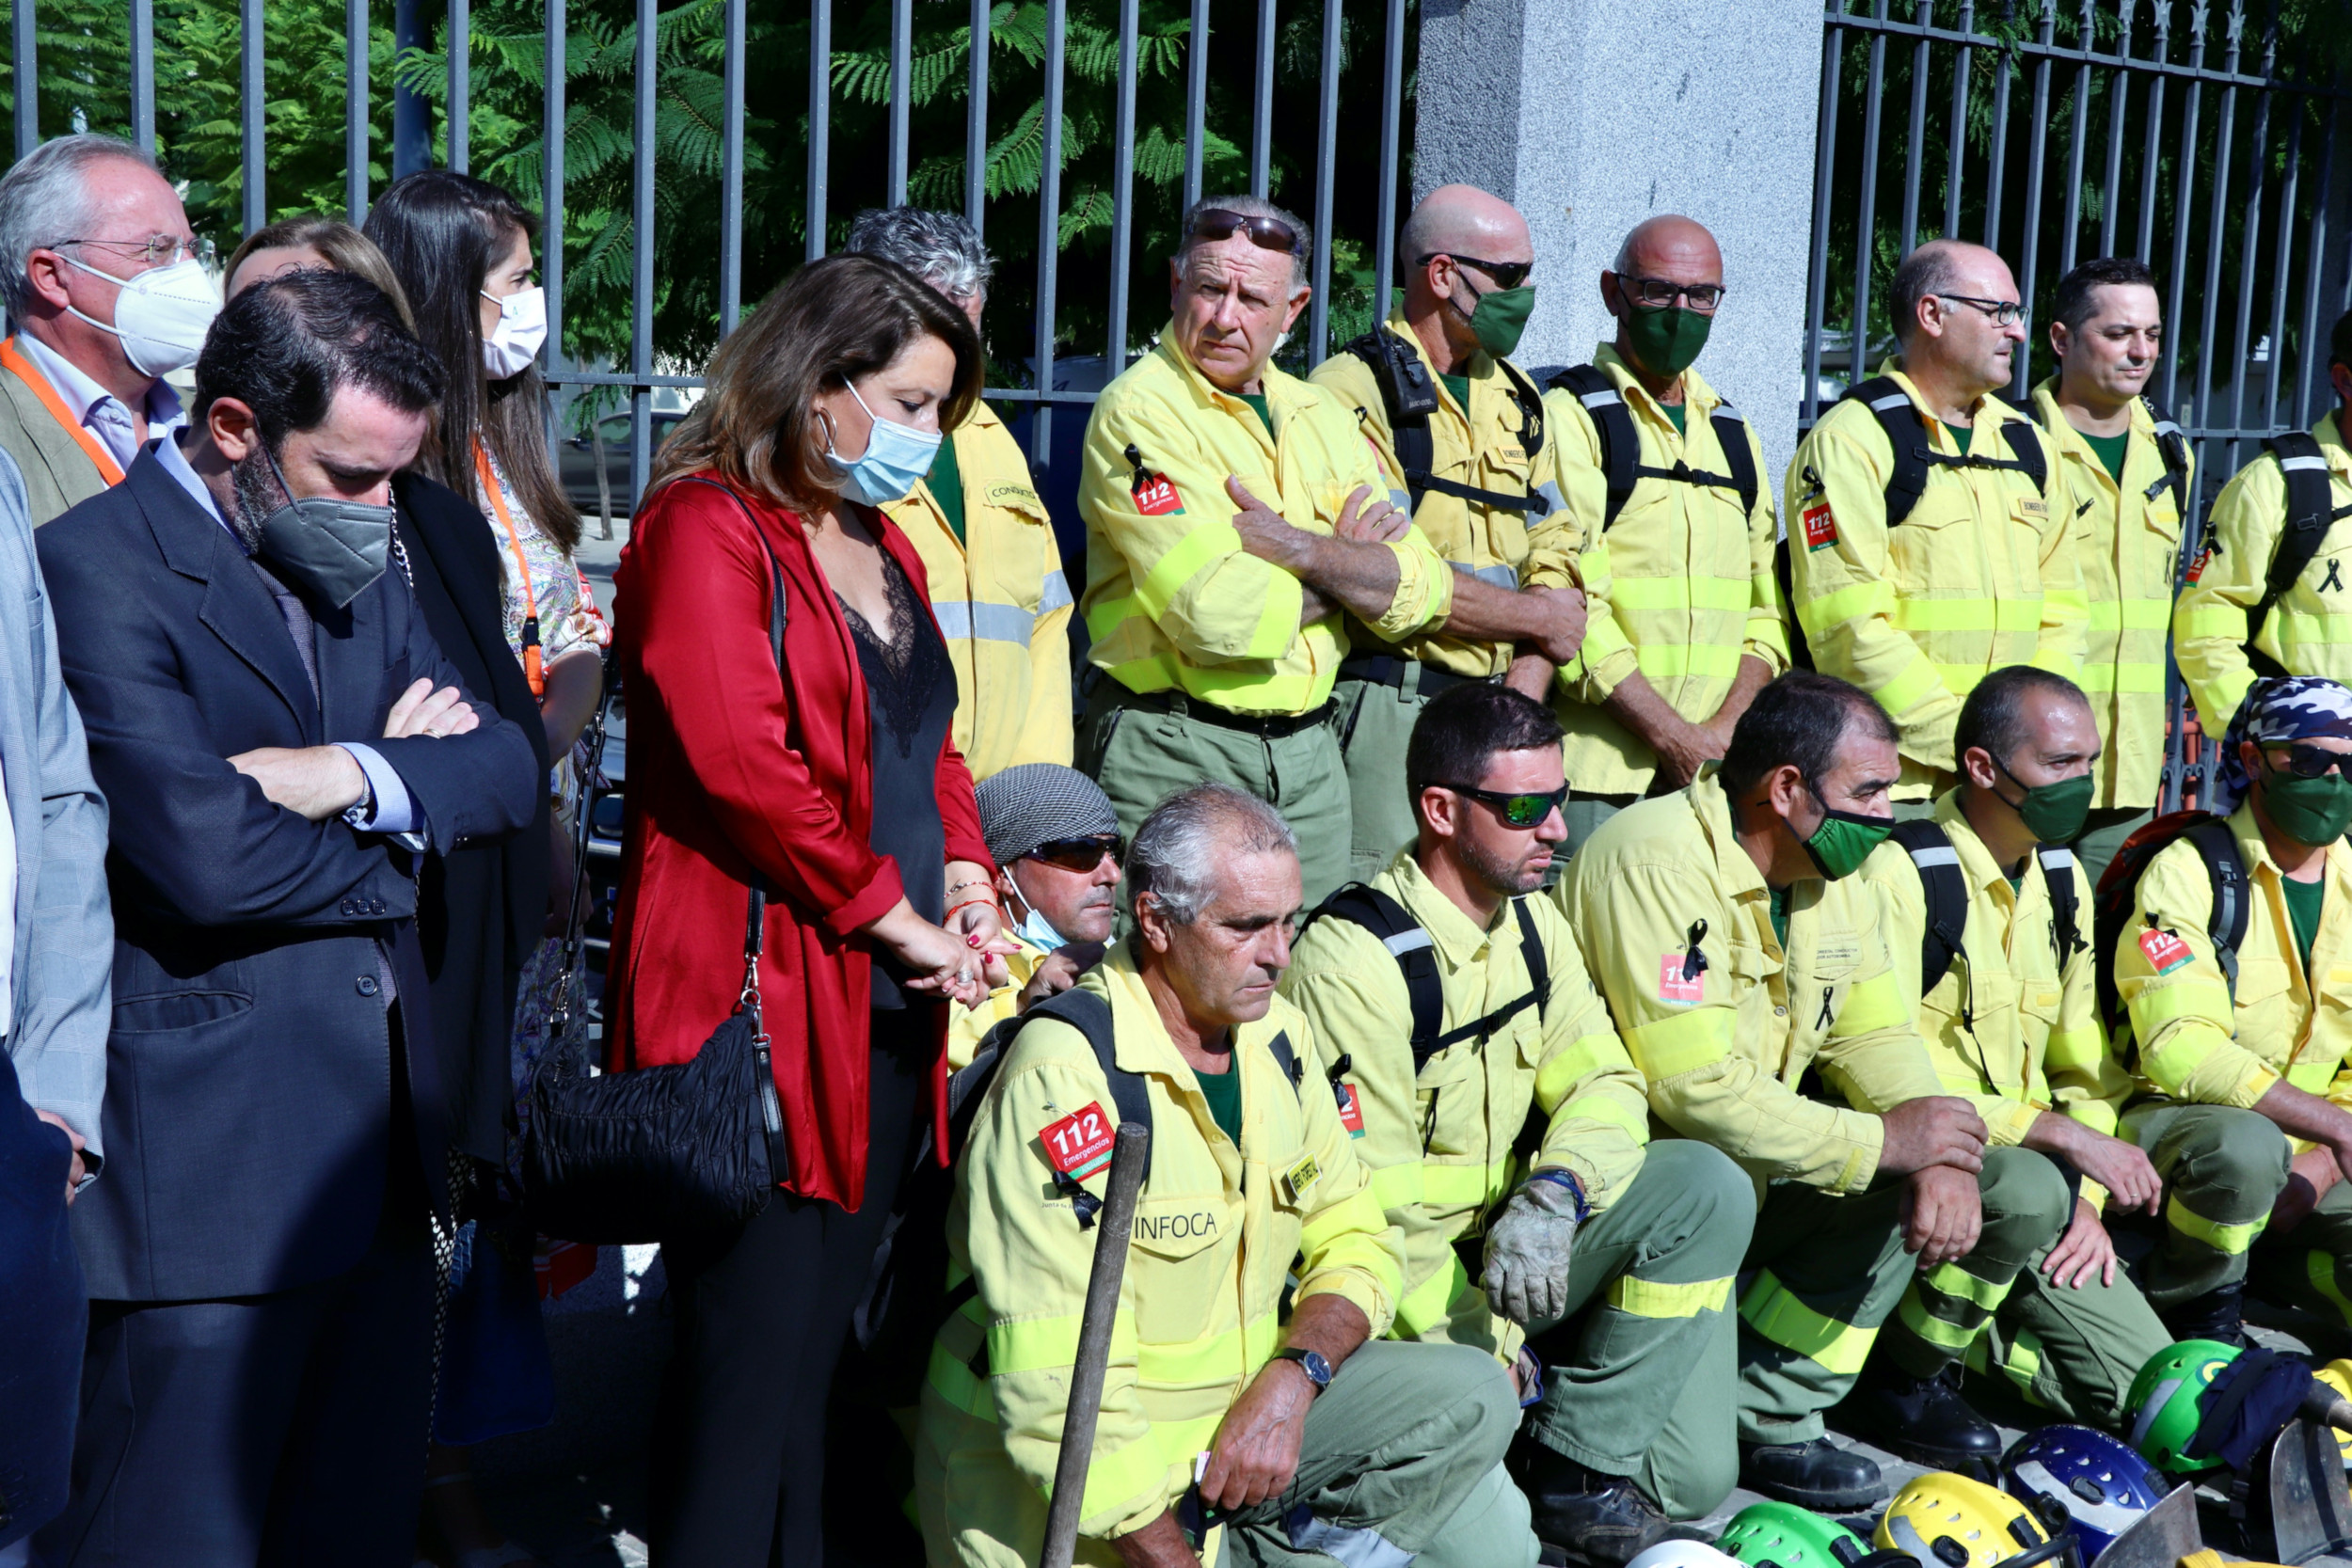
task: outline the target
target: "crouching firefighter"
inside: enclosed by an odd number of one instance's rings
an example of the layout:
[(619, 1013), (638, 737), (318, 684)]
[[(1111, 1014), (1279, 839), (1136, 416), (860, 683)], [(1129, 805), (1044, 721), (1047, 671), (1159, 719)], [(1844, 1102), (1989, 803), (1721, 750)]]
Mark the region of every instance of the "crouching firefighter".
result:
[(2352, 1044), (2352, 850), (2343, 839), (2352, 816), (2352, 689), (2315, 676), (2255, 681), (2227, 732), (2213, 792), (2215, 816), (2185, 813), (2158, 820), (2127, 842), (2102, 884), (2098, 939), (2133, 1039), (2137, 1083), (2121, 1129), (2149, 1153), (2165, 1184), (2162, 1241), (2142, 1267), (2146, 1295), (2176, 1337), (2244, 1344), (2241, 1305), (2249, 1275), (2269, 1300), (2296, 1303), (2352, 1327), (2352, 1110), (2344, 1058)]
[(1292, 832), (1272, 807), (1232, 786), (1204, 783), (1169, 798), (1142, 823), (1129, 852), (1136, 933), (1070, 990), (1024, 1014), (981, 1096), (955, 1172), (946, 1227), (950, 1310), (931, 1353), (916, 1443), (916, 1497), (930, 1562), (964, 1568), (1012, 1568), (1038, 1560), (1116, 1122), (1143, 1121), (1152, 1132), (1085, 1488), (1079, 1562), (1193, 1566), (1217, 1552), (1205, 1537), (1222, 1528), (1222, 1562), (1272, 1565), (1414, 1561), (1434, 1568), (1532, 1568), (1538, 1553), (1525, 1504), (1502, 1465), (1518, 1415), (1512, 1385), (1491, 1355), (1472, 1347), (1402, 1345), (1383, 1340), (1399, 1295), (1400, 1247), (1327, 1084), (1305, 1076), (1316, 1044), (1307, 1019), (1275, 994), (1301, 896)]
[(1419, 839), (1370, 882), (1342, 889), (1310, 921), (1282, 990), (1311, 1022), (1318, 1053), (1309, 1090), (1327, 1082), (1382, 1207), (1404, 1239), (1404, 1279), (1391, 1338), (1476, 1347), (1513, 1370), (1532, 1415), (1512, 1463), (1542, 1542), (1575, 1562), (1618, 1565), (1670, 1534), (1669, 1520), (1711, 1513), (1738, 1479), (1731, 1401), (1735, 1338), (1728, 1297), (1754, 1220), (1753, 1185), (1728, 1157), (1703, 1143), (1677, 1139), (1649, 1147), (1646, 1096), (1557, 908), (1535, 894), (1564, 834), (1560, 726), (1544, 705), (1502, 686), (1450, 689), (1421, 710), (1404, 768), (1419, 820)]
[[(1967, 695), (1953, 738), (1963, 782), (1937, 800), (1932, 817), (1898, 825), (1863, 871), (1884, 899), (1891, 958), (1944, 1088), (1973, 1104), (1988, 1128), (1979, 1241), (1969, 1256), (1913, 1278), (1876, 1353), (1909, 1368), (1963, 1354), (1971, 1367), (2005, 1371), (2029, 1400), (2071, 1418), (2117, 1426), (2135, 1373), (2171, 1338), (2120, 1264), (2102, 1211), (2154, 1213), (2161, 1184), (2144, 1151), (2113, 1134), (2130, 1082), (2099, 1026), (2088, 892), (2066, 844), (2079, 832), (2098, 783), (2101, 739), (2090, 699), (2065, 677), (2023, 665), (1993, 672)], [(2000, 1455), (1997, 1432), (1980, 1423), (1911, 1441), (1907, 1430), (1885, 1437), (1901, 1456), (1942, 1468), (1979, 1466)], [(1879, 1403), (1863, 1411), (1883, 1418), (1897, 1404)]]
[[(1725, 758), (1681, 791), (1638, 802), (1608, 820), (1571, 862), (1557, 894), (1661, 1121), (1733, 1157), (1763, 1197), (1742, 1268), (1756, 1274), (1739, 1301), (1737, 1416), (1742, 1485), (1816, 1510), (1855, 1509), (1886, 1495), (1877, 1465), (1823, 1436), (1822, 1412), (1847, 1395), (1914, 1273), (1957, 1262), (1976, 1246), (1986, 1127), (1974, 1108), (1940, 1085), (1887, 957), (1872, 890), (1851, 876), (1892, 828), (1888, 795), (1899, 769), (1893, 722), (1862, 690), (1832, 678), (1800, 671), (1766, 686), (1735, 727)], [(1915, 1442), (1977, 1422), (1956, 1392), (1934, 1379), (1947, 1356), (1905, 1362), (1904, 1380), (1864, 1391), (1899, 1404)]]

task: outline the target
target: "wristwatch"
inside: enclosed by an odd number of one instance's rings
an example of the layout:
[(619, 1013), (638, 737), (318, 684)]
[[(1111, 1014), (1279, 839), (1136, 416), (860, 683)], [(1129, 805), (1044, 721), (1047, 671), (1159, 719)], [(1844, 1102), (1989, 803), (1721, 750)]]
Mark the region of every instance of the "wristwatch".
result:
[(1274, 1353), (1273, 1359), (1284, 1359), (1295, 1362), (1309, 1378), (1318, 1394), (1328, 1386), (1335, 1372), (1327, 1359), (1316, 1351), (1296, 1347), (1285, 1347)]

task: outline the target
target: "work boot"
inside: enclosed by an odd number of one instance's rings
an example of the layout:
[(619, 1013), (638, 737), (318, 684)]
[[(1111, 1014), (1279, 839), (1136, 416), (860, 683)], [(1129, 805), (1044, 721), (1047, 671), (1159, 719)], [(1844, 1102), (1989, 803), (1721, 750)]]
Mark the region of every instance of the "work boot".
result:
[(1960, 1366), (1951, 1363), (1931, 1377), (1917, 1379), (1884, 1359), (1875, 1362), (1843, 1406), (1851, 1430), (1903, 1459), (1931, 1468), (1988, 1481), (2003, 1449), (1997, 1429), (1977, 1413), (1960, 1394)]
[(1825, 1437), (1785, 1444), (1740, 1444), (1740, 1484), (1766, 1497), (1793, 1503), (1823, 1513), (1862, 1508), (1885, 1498), (1889, 1491), (1876, 1464), (1865, 1455), (1838, 1447)]
[(2240, 1280), (2185, 1300), (2158, 1314), (2161, 1321), (2176, 1340), (2204, 1339), (2244, 1349), (2249, 1342), (2243, 1322), (2244, 1281)]
[(1633, 1556), (1661, 1542), (1671, 1540), (1712, 1541), (1711, 1532), (1669, 1521), (1629, 1479), (1594, 1471), (1535, 1441), (1523, 1437), (1515, 1443), (1507, 1467), (1530, 1502), (1534, 1531), (1544, 1550), (1542, 1561), (1593, 1568), (1622, 1568)]

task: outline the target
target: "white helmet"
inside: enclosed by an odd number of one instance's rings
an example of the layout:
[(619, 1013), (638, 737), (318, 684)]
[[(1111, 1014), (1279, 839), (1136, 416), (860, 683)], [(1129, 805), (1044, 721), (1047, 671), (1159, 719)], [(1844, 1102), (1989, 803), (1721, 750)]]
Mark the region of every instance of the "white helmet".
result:
[(1667, 1540), (1646, 1548), (1632, 1559), (1626, 1568), (1744, 1568), (1738, 1560), (1704, 1541)]

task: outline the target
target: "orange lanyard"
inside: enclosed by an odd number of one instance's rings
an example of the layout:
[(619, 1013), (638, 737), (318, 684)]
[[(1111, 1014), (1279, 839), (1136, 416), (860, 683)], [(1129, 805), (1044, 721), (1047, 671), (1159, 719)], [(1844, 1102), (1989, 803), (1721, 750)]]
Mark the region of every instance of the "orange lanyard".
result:
[(544, 698), (545, 689), (542, 649), (532, 573), (515, 524), (485, 447), (477, 439), (473, 447), (478, 477), (505, 534), (519, 575), (526, 610), (522, 622), (522, 662), (527, 680), (534, 698)]
[(59, 425), (80, 445), (109, 486), (123, 483), (124, 471), (109, 451), (71, 416), (50, 383), (16, 348), (14, 336), (0, 341), (0, 365), (23, 380)]

